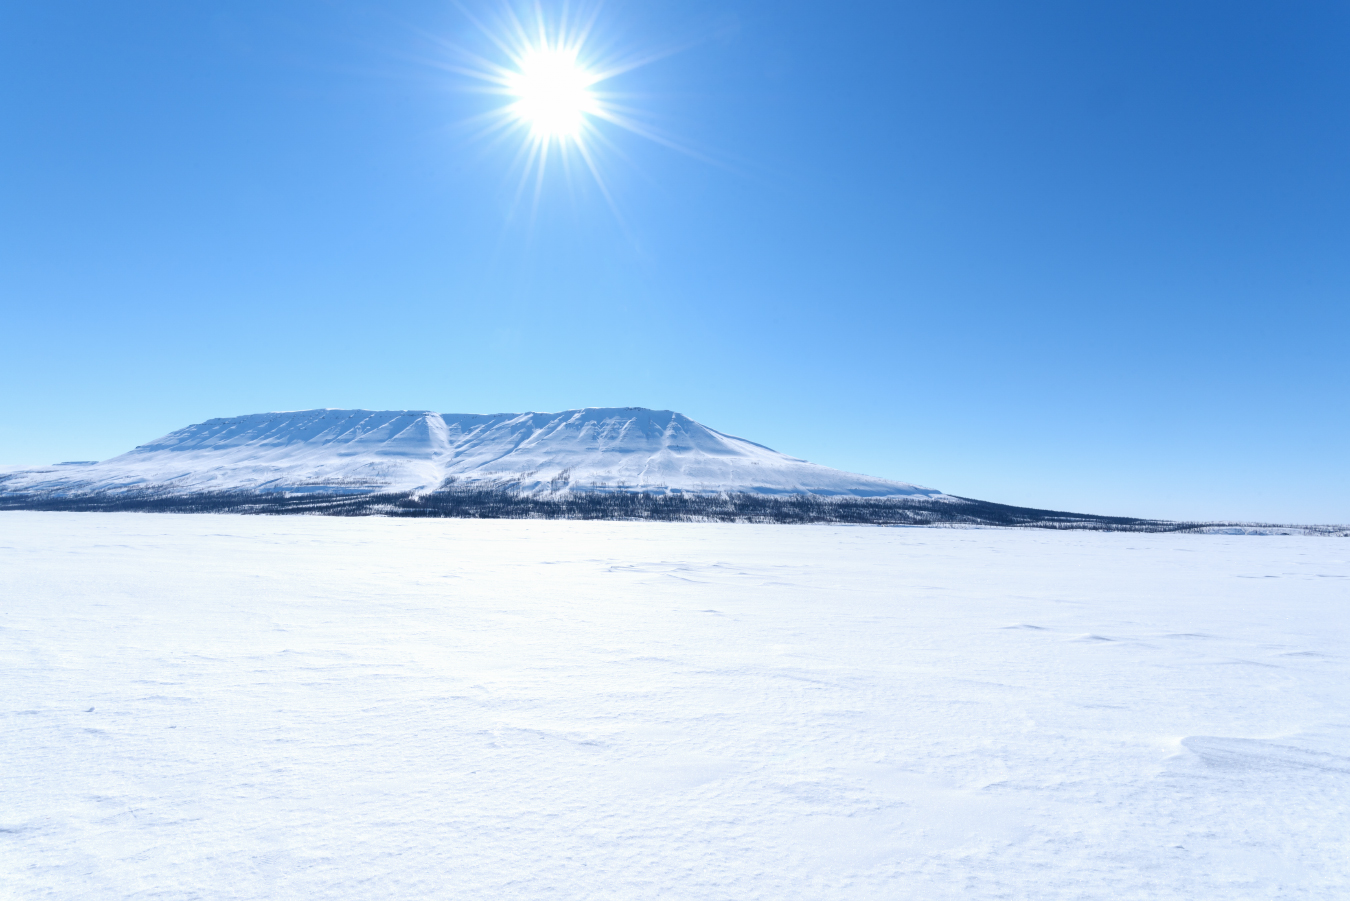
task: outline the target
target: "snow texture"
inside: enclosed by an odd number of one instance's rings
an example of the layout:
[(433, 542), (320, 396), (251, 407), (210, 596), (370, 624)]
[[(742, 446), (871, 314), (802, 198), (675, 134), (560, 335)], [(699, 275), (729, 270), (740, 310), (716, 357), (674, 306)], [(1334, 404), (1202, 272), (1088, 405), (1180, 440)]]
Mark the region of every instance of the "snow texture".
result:
[(898, 899), (1083, 899), (1334, 898), (1350, 893), (1350, 545), (1340, 539), (979, 530), (9, 512), (0, 515), (0, 761), (0, 894), (13, 899)]
[(153, 489), (184, 493), (210, 491), (411, 491), (435, 489), (450, 477), (464, 483), (515, 483), (525, 492), (596, 489), (659, 492), (732, 492), (874, 497), (934, 497), (942, 493), (908, 484), (843, 472), (781, 454), (763, 446), (714, 431), (678, 413), (637, 408), (589, 408), (564, 412), (484, 415), (404, 411), (316, 410), (215, 419), (185, 428), (102, 463), (60, 464), (7, 475), (0, 491), (98, 493)]

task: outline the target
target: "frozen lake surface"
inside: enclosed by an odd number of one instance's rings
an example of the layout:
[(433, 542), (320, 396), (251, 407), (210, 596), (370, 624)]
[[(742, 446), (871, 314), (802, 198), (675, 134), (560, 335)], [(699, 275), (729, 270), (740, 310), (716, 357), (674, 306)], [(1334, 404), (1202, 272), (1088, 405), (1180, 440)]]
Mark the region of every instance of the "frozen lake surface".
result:
[(1350, 540), (1323, 538), (873, 528), (8, 512), (0, 520), (0, 892), (19, 899), (1017, 899), (1332, 898), (1350, 889)]

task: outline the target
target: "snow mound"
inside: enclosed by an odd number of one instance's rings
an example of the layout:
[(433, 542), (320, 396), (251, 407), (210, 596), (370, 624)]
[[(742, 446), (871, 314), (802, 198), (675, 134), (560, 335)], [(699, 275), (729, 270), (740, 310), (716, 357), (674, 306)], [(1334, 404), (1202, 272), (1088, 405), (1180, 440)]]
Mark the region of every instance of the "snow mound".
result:
[(937, 497), (941, 492), (909, 484), (836, 470), (791, 457), (752, 442), (715, 431), (679, 413), (638, 408), (587, 408), (556, 413), (446, 414), (425, 411), (310, 410), (214, 419), (184, 428), (101, 463), (69, 463), (0, 475), (0, 493), (102, 493), (148, 490), (180, 492), (227, 491), (341, 492), (430, 491), (451, 481), (458, 484), (509, 485), (526, 492), (623, 491), (666, 493), (744, 492), (757, 494), (874, 497)]

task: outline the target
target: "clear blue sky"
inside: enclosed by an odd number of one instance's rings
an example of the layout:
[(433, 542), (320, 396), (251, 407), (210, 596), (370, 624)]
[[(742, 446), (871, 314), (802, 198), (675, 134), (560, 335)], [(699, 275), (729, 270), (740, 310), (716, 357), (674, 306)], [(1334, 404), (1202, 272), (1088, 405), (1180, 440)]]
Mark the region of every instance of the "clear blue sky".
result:
[(326, 406), (484, 413), (624, 404), (675, 409), (717, 428), (826, 465), (915, 482), (986, 500), (1107, 514), (1347, 522), (1350, 510), (1350, 7), (1345, 2), (896, 2), (611, 2), (598, 30), (615, 50), (678, 51), (609, 82), (696, 156), (612, 128), (602, 161), (622, 222), (589, 179), (550, 170), (536, 209), (514, 203), (516, 145), (475, 141), (463, 123), (496, 101), (464, 90), (447, 46), (492, 51), (461, 9), (443, 0), (0, 3), (0, 462), (106, 458), (180, 426), (216, 416)]

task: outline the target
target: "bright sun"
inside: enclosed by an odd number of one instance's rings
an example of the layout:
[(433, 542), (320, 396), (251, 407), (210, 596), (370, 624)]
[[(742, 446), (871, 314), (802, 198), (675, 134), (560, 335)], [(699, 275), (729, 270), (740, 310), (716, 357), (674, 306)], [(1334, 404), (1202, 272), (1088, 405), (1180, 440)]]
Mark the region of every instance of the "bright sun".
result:
[(481, 91), (506, 100), (479, 116), (479, 137), (496, 139), (524, 134), (516, 159), (521, 178), (516, 192), (517, 204), (533, 180), (535, 205), (542, 194), (546, 169), (554, 157), (562, 163), (564, 177), (570, 179), (580, 166), (590, 173), (613, 210), (618, 211), (601, 171), (603, 150), (618, 151), (604, 132), (612, 128), (622, 129), (677, 150), (689, 153), (645, 120), (649, 118), (641, 109), (626, 105), (635, 95), (604, 90), (609, 80), (660, 58), (663, 54), (625, 54), (611, 41), (597, 41), (595, 36), (600, 0), (562, 0), (558, 18), (546, 18), (540, 0), (534, 0), (533, 15), (520, 16), (514, 3), (524, 4), (525, 0), (505, 0), (499, 20), (486, 23), (475, 22), (500, 55), (496, 60), (459, 50), (459, 60), (448, 68), (482, 83)]
[(544, 46), (532, 48), (518, 59), (519, 70), (507, 76), (507, 89), (518, 99), (510, 106), (513, 114), (530, 127), (535, 137), (540, 140), (578, 138), (587, 116), (597, 112), (598, 106), (590, 88), (598, 79), (579, 65), (576, 50)]

